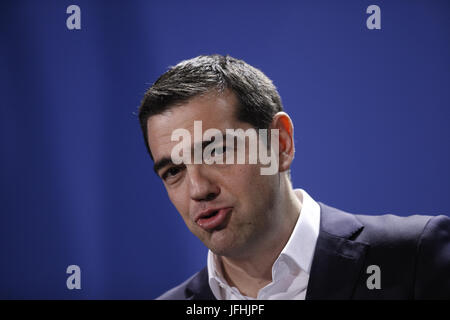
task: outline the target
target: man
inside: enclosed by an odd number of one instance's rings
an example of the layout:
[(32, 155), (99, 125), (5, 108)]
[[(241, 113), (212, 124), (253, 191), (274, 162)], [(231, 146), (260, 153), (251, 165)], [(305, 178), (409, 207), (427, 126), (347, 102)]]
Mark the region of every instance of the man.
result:
[[(280, 96), (272, 83), (260, 70), (230, 56), (210, 55), (184, 61), (173, 67), (159, 78), (146, 93), (139, 110), (139, 118), (148, 151), (155, 164), (155, 172), (161, 177), (170, 199), (181, 215), (187, 226), (209, 249), (206, 267), (178, 286), (162, 295), (159, 299), (399, 299), (450, 298), (450, 218), (443, 216), (432, 217), (426, 216), (397, 217), (392, 215), (376, 216), (353, 215), (315, 201), (306, 191), (292, 188), (289, 169), (294, 157), (293, 123), (283, 110)], [(207, 139), (197, 133), (200, 120), (202, 130), (215, 130), (225, 136), (230, 129), (256, 130), (267, 129), (277, 133), (276, 138), (259, 145), (258, 150), (266, 149), (276, 156), (277, 171), (273, 174), (262, 174), (263, 163), (250, 163), (251, 149), (249, 141), (244, 148), (246, 163), (191, 161), (190, 149), (202, 151), (219, 138)], [(229, 154), (233, 160), (238, 149), (223, 140), (212, 149), (211, 155)], [(173, 134), (178, 130), (188, 133), (195, 138), (182, 146), (183, 157), (174, 158), (179, 141)]]

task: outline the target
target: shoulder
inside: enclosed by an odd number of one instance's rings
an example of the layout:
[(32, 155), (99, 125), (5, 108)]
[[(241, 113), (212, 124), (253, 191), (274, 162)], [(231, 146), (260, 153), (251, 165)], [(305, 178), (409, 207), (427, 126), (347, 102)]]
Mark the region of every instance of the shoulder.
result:
[(209, 286), (207, 266), (177, 286), (171, 289), (159, 296), (156, 300), (210, 300), (215, 299), (213, 294)]
[(354, 215), (364, 226), (363, 231), (358, 238), (361, 241), (370, 243), (373, 245), (386, 245), (394, 243), (401, 244), (413, 243), (415, 247), (431, 246), (435, 244), (447, 241), (450, 230), (450, 218), (443, 215), (435, 216), (415, 215), (404, 217), (389, 214), (376, 216), (360, 215)]
[(403, 244), (417, 244), (422, 236), (427, 236), (435, 230), (445, 230), (449, 228), (450, 222), (450, 218), (444, 215), (436, 216), (419, 215), (401, 216), (391, 214), (377, 215), (367, 215), (347, 212), (319, 203), (321, 207), (321, 231), (336, 235), (348, 237), (353, 240), (375, 246), (392, 245), (392, 243)]
[(369, 245), (370, 248), (367, 253), (366, 260), (367, 265), (378, 265), (384, 273), (384, 283), (401, 283), (408, 288), (409, 296), (416, 299), (446, 299), (450, 298), (450, 256), (450, 218), (444, 215), (436, 216), (422, 216), (418, 215), (403, 217), (392, 215), (372, 216), (354, 215), (365, 226), (356, 239)]
[(199, 274), (197, 273), (196, 273), (186, 280), (177, 286), (167, 291), (155, 299), (158, 300), (186, 300), (186, 290), (188, 286), (188, 284)]
[(377, 216), (355, 215), (363, 226), (362, 230), (354, 239), (370, 245), (374, 254), (379, 253), (385, 256), (393, 255), (389, 258), (393, 261), (400, 259), (407, 261), (406, 256), (415, 257), (415, 261), (410, 263), (417, 263), (426, 256), (433, 254), (439, 257), (443, 252), (450, 256), (450, 218), (444, 215), (436, 216), (413, 215), (413, 216), (402, 217), (389, 214)]
[(415, 215), (404, 217), (389, 214), (373, 216), (369, 215), (362, 215), (356, 214), (355, 217), (362, 223), (364, 227), (359, 238), (360, 241), (368, 242), (374, 245), (381, 245), (395, 242), (399, 244), (412, 242), (417, 243), (420, 237), (426, 230), (431, 221), (443, 218), (449, 220), (448, 217), (441, 216), (437, 217), (421, 215)]
[[(390, 214), (382, 215), (366, 215), (350, 213), (321, 204), (321, 225), (322, 237), (329, 239), (331, 234), (337, 247), (349, 242), (364, 247), (362, 258), (361, 279), (355, 290), (355, 297), (375, 298), (446, 299), (450, 298), (450, 244), (450, 218), (443, 215), (436, 216), (414, 215), (403, 217)], [(368, 267), (373, 265), (378, 267), (381, 274), (382, 290), (367, 290), (366, 279)]]
[(450, 218), (443, 215), (435, 216), (415, 215), (404, 217), (389, 214), (376, 216), (362, 215), (356, 214), (355, 217), (364, 226), (359, 234), (355, 238), (359, 241), (369, 244), (373, 248), (377, 248), (387, 253), (392, 253), (401, 251), (400, 256), (408, 253), (422, 259), (424, 256), (433, 252), (438, 255), (442, 252), (450, 253)]

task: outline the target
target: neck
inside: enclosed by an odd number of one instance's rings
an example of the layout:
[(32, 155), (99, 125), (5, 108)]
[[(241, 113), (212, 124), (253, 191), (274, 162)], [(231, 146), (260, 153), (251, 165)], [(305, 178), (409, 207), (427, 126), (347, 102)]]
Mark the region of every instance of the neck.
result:
[(246, 255), (229, 257), (221, 256), (223, 274), (229, 285), (238, 288), (242, 294), (255, 298), (261, 288), (272, 282), (272, 266), (289, 240), (299, 216), (302, 205), (302, 200), (297, 197), (289, 182), (285, 183), (286, 191), (280, 193), (281, 198), (279, 202), (279, 206), (275, 208), (274, 216), (279, 217), (275, 223), (271, 224), (271, 228), (270, 232), (265, 233), (263, 237), (257, 241), (255, 246), (246, 249)]

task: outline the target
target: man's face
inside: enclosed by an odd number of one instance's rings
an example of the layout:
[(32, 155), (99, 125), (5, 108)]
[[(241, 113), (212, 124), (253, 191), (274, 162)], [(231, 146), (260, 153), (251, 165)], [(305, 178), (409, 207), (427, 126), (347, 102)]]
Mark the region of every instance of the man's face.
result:
[[(170, 199), (181, 215), (190, 231), (215, 253), (227, 256), (244, 256), (273, 230), (277, 230), (279, 222), (275, 213), (279, 196), (279, 174), (271, 175), (260, 175), (261, 164), (245, 164), (185, 164), (177, 165), (170, 163), (159, 169), (157, 173), (162, 179)], [(161, 114), (150, 117), (147, 123), (149, 145), (156, 164), (163, 158), (170, 158), (172, 149), (180, 141), (171, 141), (172, 131), (181, 128), (188, 130), (192, 137), (191, 145), (202, 141), (194, 139), (194, 121), (202, 121), (202, 133), (207, 129), (216, 128), (225, 133), (225, 129), (247, 129), (252, 127), (250, 124), (238, 121), (235, 116), (237, 100), (233, 93), (227, 90), (224, 94), (212, 93), (194, 98)], [(207, 214), (202, 220), (197, 218), (208, 209), (222, 209), (209, 219)]]

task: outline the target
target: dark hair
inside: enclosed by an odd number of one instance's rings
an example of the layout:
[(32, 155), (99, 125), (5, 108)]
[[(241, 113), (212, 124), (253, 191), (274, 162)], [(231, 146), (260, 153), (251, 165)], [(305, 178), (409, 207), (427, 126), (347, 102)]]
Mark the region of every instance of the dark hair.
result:
[(139, 120), (149, 154), (153, 158), (148, 142), (147, 123), (148, 118), (154, 115), (160, 114), (169, 109), (198, 95), (214, 90), (221, 92), (229, 88), (238, 98), (237, 115), (237, 120), (249, 123), (256, 129), (267, 129), (276, 113), (283, 110), (281, 99), (274, 84), (264, 73), (241, 60), (229, 56), (215, 55), (202, 55), (179, 63), (160, 76), (156, 82), (146, 92), (139, 109)]

